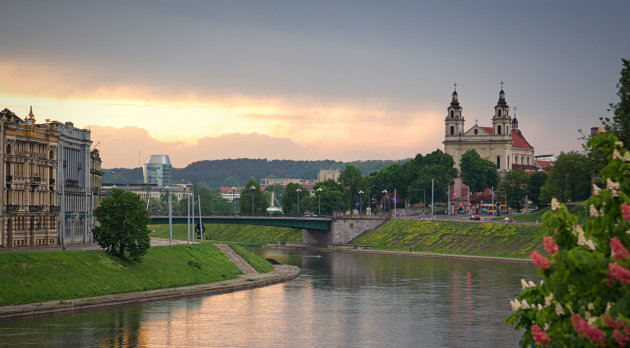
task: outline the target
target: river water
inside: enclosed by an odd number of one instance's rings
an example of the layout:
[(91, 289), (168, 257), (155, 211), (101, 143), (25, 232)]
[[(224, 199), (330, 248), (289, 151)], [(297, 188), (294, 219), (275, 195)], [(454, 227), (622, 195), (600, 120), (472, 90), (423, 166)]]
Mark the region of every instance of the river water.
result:
[(264, 256), (301, 267), (302, 274), (292, 281), (262, 288), (220, 295), (164, 301), (86, 312), (0, 322), (0, 346), (95, 347), (122, 347), (131, 346), (154, 347), (517, 347), (520, 333), (503, 321), (511, 312), (509, 301), (521, 291), (519, 279), (538, 279), (532, 264), (490, 261), (462, 260), (443, 258), (359, 254), (338, 252), (317, 254), (309, 251), (261, 250)]

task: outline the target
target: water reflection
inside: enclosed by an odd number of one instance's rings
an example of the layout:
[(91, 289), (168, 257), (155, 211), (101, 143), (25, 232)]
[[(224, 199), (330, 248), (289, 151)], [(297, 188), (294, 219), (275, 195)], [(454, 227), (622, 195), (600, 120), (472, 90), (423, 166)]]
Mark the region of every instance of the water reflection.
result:
[(301, 276), (290, 282), (253, 290), (213, 296), (159, 302), (106, 310), (0, 323), (0, 346), (23, 345), (125, 347), (130, 346), (153, 347), (284, 347), (307, 346), (353, 347), (449, 347), (516, 346), (519, 334), (503, 321), (510, 312), (508, 301), (520, 292), (520, 278), (532, 279), (536, 276), (532, 266), (524, 264), (342, 253), (322, 253), (321, 258), (314, 254), (269, 250), (264, 256), (303, 267)]

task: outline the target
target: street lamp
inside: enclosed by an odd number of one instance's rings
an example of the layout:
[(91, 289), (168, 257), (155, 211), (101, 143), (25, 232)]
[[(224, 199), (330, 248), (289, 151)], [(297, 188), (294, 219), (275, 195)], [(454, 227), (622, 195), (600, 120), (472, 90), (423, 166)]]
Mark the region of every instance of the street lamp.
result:
[(323, 191), (321, 187), (317, 189), (318, 194), (319, 198), (318, 215), (322, 216), (321, 215), (321, 192)]
[(364, 193), (365, 192), (361, 190), (357, 193), (360, 195), (359, 206), (359, 215), (361, 215), (362, 208), (361, 206), (362, 196)]
[(118, 173), (114, 171), (109, 172), (118, 176), (123, 179), (125, 185), (126, 187), (127, 183), (125, 177), (124, 177)]
[[(382, 192), (384, 196), (385, 199), (386, 196), (388, 191), (387, 190), (383, 190)], [(388, 207), (389, 205), (389, 197), (387, 197), (388, 203)], [(385, 206), (383, 204), (383, 210), (385, 210)]]
[(252, 185), (250, 188), (252, 191), (252, 216), (254, 213), (254, 200), (255, 196), (254, 195), (256, 187)]
[(300, 196), (301, 190), (299, 187), (297, 190), (296, 188), (297, 196), (297, 203), (298, 201), (297, 208), (297, 213), (299, 216), (300, 212)]
[(232, 200), (233, 214), (235, 214), (235, 193), (234, 193), (236, 189), (236, 187), (232, 187)]

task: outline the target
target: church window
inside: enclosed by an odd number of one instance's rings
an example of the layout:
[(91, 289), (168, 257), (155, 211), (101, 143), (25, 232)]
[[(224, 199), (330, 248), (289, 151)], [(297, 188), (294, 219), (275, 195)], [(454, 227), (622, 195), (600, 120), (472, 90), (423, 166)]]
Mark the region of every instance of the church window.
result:
[(501, 117), (501, 109), (499, 109), (498, 112), (498, 117)]
[(500, 135), (501, 135), (501, 127), (499, 124), (497, 127), (497, 134)]
[(474, 132), (475, 135), (479, 134), (478, 133), (478, 129), (475, 129)]
[(497, 169), (500, 169), (501, 165), (500, 167), (500, 156), (497, 156), (496, 160), (497, 164)]
[(510, 161), (509, 163), (510, 159), (510, 156), (508, 156), (506, 157), (507, 161), (507, 166), (508, 170), (510, 166)]
[(530, 159), (528, 155), (527, 157), (527, 163), (529, 166), (529, 159)]
[(521, 164), (524, 164), (524, 158), (525, 157), (521, 156)]
[(454, 112), (452, 109), (450, 112), (450, 117), (453, 118), (454, 116)]
[(511, 134), (509, 132), (509, 126), (506, 126), (506, 135), (507, 135)]
[(518, 164), (518, 155), (515, 155), (514, 158), (514, 164)]
[(450, 128), (450, 134), (451, 136), (454, 135), (454, 128), (452, 125)]

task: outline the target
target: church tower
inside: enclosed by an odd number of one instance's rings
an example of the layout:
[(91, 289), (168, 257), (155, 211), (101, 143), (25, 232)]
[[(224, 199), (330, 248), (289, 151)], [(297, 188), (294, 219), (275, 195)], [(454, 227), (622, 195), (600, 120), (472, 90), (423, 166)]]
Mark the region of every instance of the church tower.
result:
[(503, 89), (503, 83), (501, 83), (502, 87), (499, 95), (499, 99), (497, 104), (495, 107), (495, 112), (492, 118), (493, 131), (493, 135), (497, 136), (511, 136), (511, 131), (510, 127), (512, 122), (511, 116), (509, 114), (509, 107), (505, 99), (505, 93)]
[(447, 109), (447, 115), (445, 119), (445, 137), (454, 136), (461, 136), (464, 131), (464, 119), (462, 116), (462, 108), (459, 103), (458, 99), (458, 95), (455, 89), (452, 95), (452, 100), (450, 105)]

